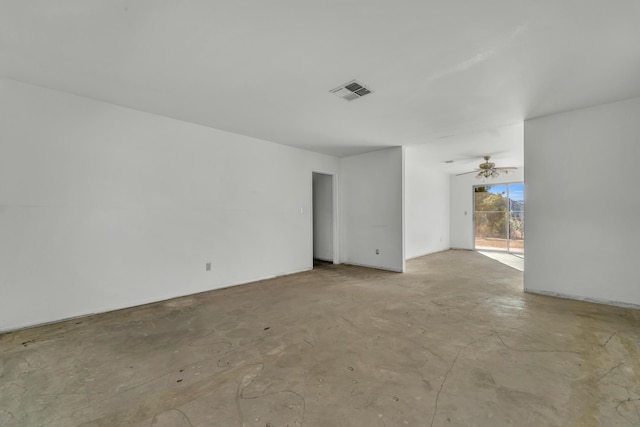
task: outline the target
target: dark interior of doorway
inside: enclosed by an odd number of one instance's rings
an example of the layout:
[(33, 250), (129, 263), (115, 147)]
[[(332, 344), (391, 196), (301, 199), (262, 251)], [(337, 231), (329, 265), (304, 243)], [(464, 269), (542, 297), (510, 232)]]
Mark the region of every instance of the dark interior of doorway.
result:
[(312, 208), (313, 248), (312, 252), (313, 262), (313, 268), (317, 268), (327, 264), (332, 264), (334, 260), (334, 210), (333, 206), (334, 192), (334, 179), (333, 175), (314, 172), (312, 175)]

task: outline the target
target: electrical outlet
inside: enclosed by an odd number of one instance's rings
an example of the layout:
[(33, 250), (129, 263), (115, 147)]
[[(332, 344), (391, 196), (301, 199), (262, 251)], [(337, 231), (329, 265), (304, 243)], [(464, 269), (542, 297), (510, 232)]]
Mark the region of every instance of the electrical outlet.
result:
[(205, 270), (207, 271), (211, 271), (212, 262), (211, 264), (211, 262), (207, 262), (205, 266)]
[(375, 251), (377, 256), (378, 254), (379, 256), (379, 249), (377, 249)]

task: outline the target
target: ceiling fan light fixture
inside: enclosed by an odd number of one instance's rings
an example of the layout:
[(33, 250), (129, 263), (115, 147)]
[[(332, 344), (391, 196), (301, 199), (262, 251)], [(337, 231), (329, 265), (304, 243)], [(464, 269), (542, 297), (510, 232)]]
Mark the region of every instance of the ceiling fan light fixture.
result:
[(485, 180), (488, 178), (497, 178), (501, 173), (508, 174), (510, 170), (516, 170), (518, 167), (496, 167), (494, 163), (489, 161), (491, 156), (484, 156), (485, 162), (480, 164), (478, 169), (474, 171), (467, 172), (455, 175), (457, 176), (464, 175), (477, 172), (476, 179), (480, 179)]

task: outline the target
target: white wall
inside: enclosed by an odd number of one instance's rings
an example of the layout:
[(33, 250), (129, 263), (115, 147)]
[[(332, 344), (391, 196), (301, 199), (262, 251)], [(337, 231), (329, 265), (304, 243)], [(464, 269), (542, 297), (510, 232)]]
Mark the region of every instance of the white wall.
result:
[(640, 198), (638, 173), (640, 158), (640, 97), (631, 100), (549, 116), (525, 122), (526, 211), (525, 270), (525, 290), (531, 291), (605, 302), (640, 305), (640, 275), (637, 270), (640, 257)]
[(333, 176), (319, 173), (313, 173), (313, 254), (313, 258), (328, 261), (334, 261), (334, 238), (333, 215), (334, 211), (333, 206)]
[[(341, 261), (353, 264), (404, 272), (403, 215), (403, 149), (398, 147), (345, 158), (341, 159), (341, 191), (340, 195), (341, 213)], [(377, 248), (380, 254), (375, 254)]]
[[(473, 208), (473, 187), (477, 185), (490, 184), (498, 184), (524, 182), (524, 169), (520, 168), (507, 174), (493, 179), (488, 179), (484, 182), (475, 178), (475, 174), (470, 174), (458, 176), (451, 175), (450, 180), (451, 203), (450, 207), (451, 217), (450, 229), (451, 243), (451, 248), (460, 249), (474, 249)], [(528, 237), (528, 225), (526, 221), (528, 218), (528, 200), (525, 200), (525, 226), (526, 234), (525, 241)], [(525, 195), (526, 193), (526, 182), (525, 184)]]
[(428, 146), (420, 147), (405, 147), (405, 257), (408, 259), (448, 249), (450, 245), (450, 183), (449, 174), (438, 170), (428, 164), (431, 160)]
[[(312, 268), (312, 256), (309, 176), (312, 170), (339, 171), (339, 159), (262, 141), (7, 80), (0, 80), (0, 130), (0, 331), (91, 313), (100, 312), (227, 286)], [(213, 263), (212, 272), (205, 272), (205, 262)]]

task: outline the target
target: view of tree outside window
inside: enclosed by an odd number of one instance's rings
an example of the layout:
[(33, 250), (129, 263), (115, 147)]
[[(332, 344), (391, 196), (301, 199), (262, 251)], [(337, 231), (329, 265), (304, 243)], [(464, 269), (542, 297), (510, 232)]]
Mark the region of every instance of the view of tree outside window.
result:
[(524, 253), (524, 183), (508, 184), (474, 186), (475, 249), (488, 250), (501, 250), (518, 253)]

